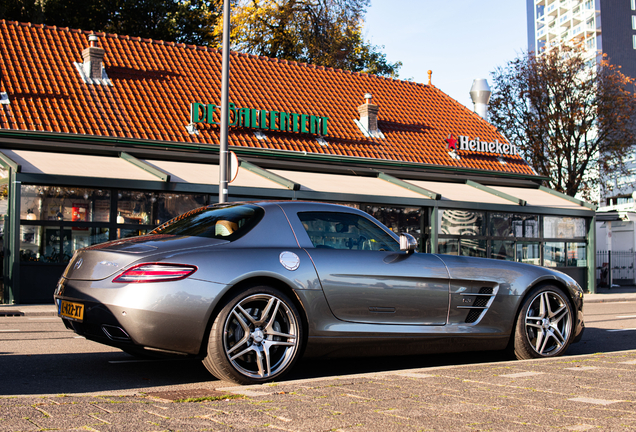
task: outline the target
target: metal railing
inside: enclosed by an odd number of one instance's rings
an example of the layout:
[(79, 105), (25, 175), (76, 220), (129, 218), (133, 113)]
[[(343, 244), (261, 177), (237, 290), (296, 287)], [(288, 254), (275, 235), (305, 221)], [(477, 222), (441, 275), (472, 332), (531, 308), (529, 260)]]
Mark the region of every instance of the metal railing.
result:
[(597, 251), (596, 258), (596, 278), (598, 286), (611, 286), (612, 284), (625, 285), (631, 285), (636, 284), (635, 274), (634, 270), (636, 266), (636, 252), (630, 251)]

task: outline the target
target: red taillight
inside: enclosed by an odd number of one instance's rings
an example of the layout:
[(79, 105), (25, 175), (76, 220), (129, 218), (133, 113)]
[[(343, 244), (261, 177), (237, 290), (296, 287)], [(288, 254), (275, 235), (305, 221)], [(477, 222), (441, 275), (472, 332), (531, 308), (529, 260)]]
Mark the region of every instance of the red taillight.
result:
[(113, 282), (122, 283), (137, 283), (174, 281), (183, 279), (189, 276), (199, 269), (195, 266), (178, 264), (160, 263), (143, 263), (135, 266), (125, 271), (114, 279)]

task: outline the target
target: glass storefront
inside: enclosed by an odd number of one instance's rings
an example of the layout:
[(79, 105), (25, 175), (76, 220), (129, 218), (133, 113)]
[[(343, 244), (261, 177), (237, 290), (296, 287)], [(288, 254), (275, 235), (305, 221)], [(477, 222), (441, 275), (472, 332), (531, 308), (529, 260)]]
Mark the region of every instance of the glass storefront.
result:
[(21, 186), (20, 236), (20, 261), (32, 263), (67, 263), (77, 249), (111, 240), (145, 234), (157, 226), (187, 211), (206, 205), (210, 199), (207, 194), (180, 194), (119, 190), (27, 185)]
[(536, 214), (522, 214), (498, 212), (481, 212), (441, 209), (438, 221), (440, 230), (438, 241), (438, 253), (447, 254), (484, 257), (554, 267), (586, 267), (587, 245), (585, 241), (586, 233), (586, 219), (578, 217), (541, 216)]

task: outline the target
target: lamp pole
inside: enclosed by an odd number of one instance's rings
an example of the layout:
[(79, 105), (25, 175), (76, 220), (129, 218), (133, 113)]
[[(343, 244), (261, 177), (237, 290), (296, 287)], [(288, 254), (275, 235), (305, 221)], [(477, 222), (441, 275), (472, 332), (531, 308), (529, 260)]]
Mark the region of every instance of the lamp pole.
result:
[(224, 0), (223, 15), (224, 20), (223, 29), (222, 62), (221, 104), (220, 135), (219, 174), (219, 195), (218, 199), (219, 203), (224, 203), (228, 201), (228, 140), (229, 106), (229, 74), (230, 52), (229, 42), (230, 40), (230, 0)]

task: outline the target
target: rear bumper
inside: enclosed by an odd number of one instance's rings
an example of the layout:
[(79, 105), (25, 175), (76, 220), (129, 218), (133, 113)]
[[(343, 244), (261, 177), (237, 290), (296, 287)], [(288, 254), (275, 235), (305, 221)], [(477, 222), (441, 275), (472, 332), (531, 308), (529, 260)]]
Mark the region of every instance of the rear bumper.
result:
[(61, 299), (84, 305), (83, 318), (81, 322), (62, 317), (66, 327), (91, 340), (130, 351), (147, 348), (167, 352), (196, 355), (200, 352), (206, 332), (210, 316), (218, 295), (221, 291), (221, 285), (197, 280), (141, 284), (113, 284), (108, 281), (92, 281), (62, 280), (54, 297), (57, 305)]

